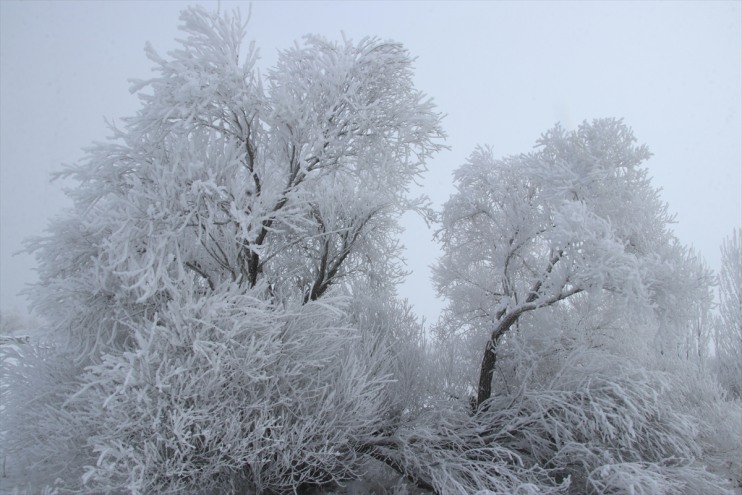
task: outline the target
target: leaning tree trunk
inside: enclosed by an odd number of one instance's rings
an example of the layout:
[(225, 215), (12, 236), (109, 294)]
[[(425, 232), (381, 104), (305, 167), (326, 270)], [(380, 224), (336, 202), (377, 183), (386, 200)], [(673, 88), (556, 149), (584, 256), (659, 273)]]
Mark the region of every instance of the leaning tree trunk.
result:
[(527, 308), (523, 307), (511, 313), (500, 315), (498, 323), (486, 345), (481, 365), (479, 379), (477, 394), (476, 409), (492, 396), (492, 380), (495, 368), (497, 357), (497, 345), (500, 339), (509, 328), (517, 321), (519, 317)]
[(497, 356), (496, 351), (496, 345), (491, 338), (487, 343), (481, 365), (478, 388), (476, 407), (478, 410), (482, 403), (491, 397), (492, 391), (492, 380), (496, 363)]

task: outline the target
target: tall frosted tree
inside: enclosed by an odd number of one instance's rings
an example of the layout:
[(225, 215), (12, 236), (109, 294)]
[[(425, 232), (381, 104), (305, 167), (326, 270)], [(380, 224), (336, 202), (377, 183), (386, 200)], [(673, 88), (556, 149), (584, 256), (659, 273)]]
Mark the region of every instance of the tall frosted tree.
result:
[[(380, 300), (394, 300), (394, 286), (402, 274), (396, 236), (398, 215), (411, 210), (425, 212), (425, 198), (410, 198), (406, 190), (441, 144), (440, 117), (430, 100), (413, 87), (411, 57), (398, 43), (373, 39), (335, 43), (316, 36), (280, 53), (277, 64), (261, 78), (255, 45), (243, 46), (247, 26), (237, 14), (215, 14), (193, 7), (180, 15), (185, 39), (165, 58), (146, 46), (157, 76), (134, 84), (143, 105), (136, 116), (125, 119), (110, 143), (94, 145), (83, 162), (61, 173), (79, 182), (70, 192), (75, 206), (52, 222), (49, 235), (32, 243), (40, 265), (40, 283), (31, 291), (36, 305), (60, 343), (59, 351), (39, 349), (15, 368), (14, 403), (6, 412), (15, 424), (10, 443), (16, 459), (51, 476), (80, 477), (88, 489), (170, 493), (217, 490), (279, 492), (355, 476), (359, 463), (353, 446), (383, 426), (384, 417), (404, 407), (390, 403), (389, 383), (395, 370), (394, 340), (405, 332), (382, 325), (394, 316), (373, 317)], [(49, 392), (30, 396), (28, 388)]]
[[(638, 146), (630, 129), (618, 119), (605, 119), (583, 124), (570, 133), (558, 126), (545, 133), (537, 143), (537, 151), (496, 160), (489, 148), (478, 148), (455, 174), (457, 191), (444, 206), (439, 236), (444, 253), (435, 269), (435, 283), (440, 293), (450, 300), (440, 327), (444, 333), (458, 335), (481, 349), (476, 393), (477, 408), (490, 399), (499, 346), (524, 318), (537, 318), (551, 314), (554, 338), (558, 338), (556, 308), (575, 314), (579, 307), (610, 308), (624, 320), (646, 329), (649, 320), (657, 341), (665, 342), (672, 326), (670, 320), (678, 317), (676, 305), (682, 298), (692, 301), (699, 290), (707, 290), (708, 274), (692, 254), (680, 246), (668, 228), (672, 219), (642, 164), (651, 155), (645, 146)], [(637, 343), (637, 352), (646, 345)], [(658, 345), (660, 354), (667, 351)]]

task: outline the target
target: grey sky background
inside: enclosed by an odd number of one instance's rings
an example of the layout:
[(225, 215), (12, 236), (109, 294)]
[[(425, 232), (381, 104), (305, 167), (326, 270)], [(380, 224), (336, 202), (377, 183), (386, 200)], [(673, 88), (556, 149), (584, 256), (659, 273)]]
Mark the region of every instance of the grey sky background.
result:
[[(647, 163), (655, 185), (663, 188), (663, 198), (677, 215), (675, 230), (681, 241), (701, 251), (714, 271), (719, 269), (719, 244), (736, 227), (742, 227), (742, 1), (672, 2), (338, 2), (254, 2), (247, 37), (260, 47), (263, 69), (273, 65), (277, 52), (310, 32), (339, 40), (342, 32), (356, 40), (368, 35), (401, 41), (416, 58), (417, 87), (432, 96), (443, 114), (451, 148), (431, 161), (422, 188), (440, 206), (453, 190), (450, 174), (480, 144), (491, 144), (499, 157), (529, 151), (540, 134), (559, 122), (571, 129), (585, 119), (622, 116), (641, 142), (648, 144), (655, 156)], [(140, 103), (129, 91), (128, 78), (148, 78), (151, 66), (142, 49), (147, 40), (162, 54), (176, 47), (178, 12), (194, 2), (215, 9), (218, 2), (140, 1), (0, 1), (0, 305), (0, 309), (23, 308), (27, 302), (16, 294), (35, 279), (33, 257), (21, 253), (23, 238), (42, 234), (50, 218), (69, 205), (59, 182), (49, 183), (50, 173), (83, 157), (82, 148), (109, 135), (104, 120), (134, 115)], [(429, 321), (435, 319), (441, 306), (429, 284), (430, 268), (438, 253), (423, 220), (405, 216), (407, 256), (413, 274), (400, 290)], [(221, 1), (220, 9), (240, 8), (246, 16), (250, 3)]]

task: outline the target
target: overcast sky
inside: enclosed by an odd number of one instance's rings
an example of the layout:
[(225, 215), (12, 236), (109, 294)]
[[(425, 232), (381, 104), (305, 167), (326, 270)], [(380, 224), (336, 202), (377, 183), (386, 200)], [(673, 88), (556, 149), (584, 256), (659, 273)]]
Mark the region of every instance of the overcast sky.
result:
[[(343, 33), (356, 40), (369, 35), (401, 41), (416, 58), (416, 86), (433, 97), (442, 113), (451, 149), (432, 160), (423, 188), (439, 206), (453, 190), (450, 174), (478, 144), (490, 144), (499, 156), (529, 151), (540, 134), (558, 122), (571, 129), (583, 120), (601, 117), (622, 117), (654, 154), (648, 165), (656, 186), (663, 188), (663, 198), (677, 214), (676, 232), (682, 241), (699, 249), (715, 271), (719, 269), (719, 244), (736, 227), (742, 227), (742, 1), (692, 2), (422, 2), (253, 2), (248, 37), (260, 46), (263, 68), (274, 64), (276, 53), (309, 32), (336, 39)], [(33, 257), (13, 254), (27, 237), (42, 234), (49, 218), (68, 205), (60, 183), (49, 183), (50, 173), (83, 157), (82, 148), (109, 135), (103, 120), (133, 115), (140, 105), (129, 92), (128, 78), (148, 78), (151, 66), (142, 52), (147, 40), (162, 54), (175, 47), (179, 11), (193, 2), (163, 1), (94, 1), (0, 1), (0, 308), (23, 307), (26, 302), (16, 294), (35, 279)], [(409, 267), (414, 273), (401, 290), (429, 320), (435, 318), (441, 305), (429, 286), (429, 265), (435, 261), (436, 249), (422, 220), (406, 218)], [(239, 7), (247, 14), (249, 3), (221, 1), (221, 9)], [(197, 2), (209, 8), (217, 8), (217, 2)]]

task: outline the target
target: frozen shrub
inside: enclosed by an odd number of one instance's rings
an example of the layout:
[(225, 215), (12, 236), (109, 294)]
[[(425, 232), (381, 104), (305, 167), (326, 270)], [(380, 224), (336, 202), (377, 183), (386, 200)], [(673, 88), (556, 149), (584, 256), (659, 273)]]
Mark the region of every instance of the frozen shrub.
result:
[(290, 309), (278, 309), (245, 295), (223, 294), (218, 298), (187, 303), (171, 302), (153, 325), (135, 329), (133, 350), (108, 356), (85, 373), (85, 387), (67, 405), (99, 429), (88, 441), (99, 457), (83, 478), (94, 489), (126, 489), (134, 493), (233, 492), (283, 493), (302, 485), (335, 482), (353, 477), (359, 465), (354, 447), (378, 428), (377, 418), (384, 415), (380, 399), (385, 383), (363, 351), (358, 332), (343, 326), (343, 314), (336, 305), (313, 303)]
[(726, 481), (707, 471), (701, 463), (703, 451), (699, 438), (698, 420), (677, 410), (671, 396), (676, 385), (669, 375), (642, 369), (616, 357), (593, 351), (571, 353), (548, 384), (524, 382), (519, 390), (509, 396), (498, 396), (489, 400), (472, 415), (467, 406), (441, 403), (384, 442), (369, 447), (375, 455), (397, 465), (404, 473), (441, 493), (563, 493), (586, 494), (619, 493), (666, 493), (671, 494), (726, 493)]

